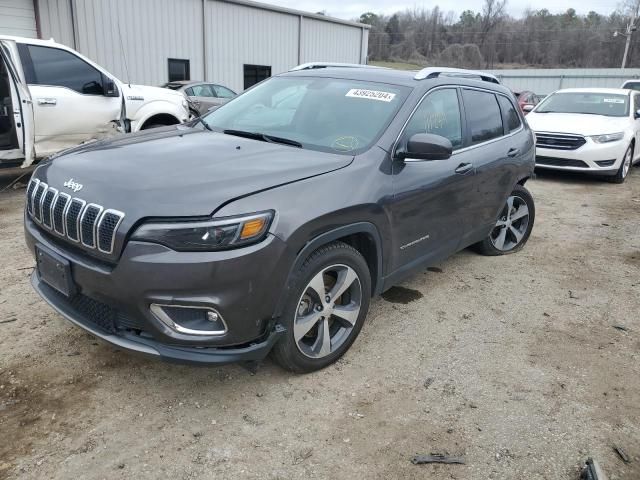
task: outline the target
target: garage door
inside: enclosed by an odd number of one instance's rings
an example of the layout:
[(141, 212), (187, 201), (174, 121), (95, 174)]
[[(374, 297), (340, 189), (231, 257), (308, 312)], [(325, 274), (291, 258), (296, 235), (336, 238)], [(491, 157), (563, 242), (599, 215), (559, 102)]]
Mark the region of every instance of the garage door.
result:
[(36, 38), (37, 36), (34, 9), (34, 4), (33, 0), (0, 0), (0, 35), (11, 35)]

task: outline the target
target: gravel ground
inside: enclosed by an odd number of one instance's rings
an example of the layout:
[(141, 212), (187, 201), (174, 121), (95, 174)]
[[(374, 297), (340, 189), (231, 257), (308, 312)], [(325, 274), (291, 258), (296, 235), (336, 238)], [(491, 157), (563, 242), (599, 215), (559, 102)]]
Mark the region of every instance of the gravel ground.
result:
[[(291, 479), (299, 478), (560, 479), (576, 479), (579, 466), (589, 455), (599, 460), (610, 479), (640, 480), (640, 169), (636, 168), (623, 186), (586, 178), (544, 174), (528, 184), (537, 202), (536, 225), (527, 247), (518, 254), (491, 259), (466, 250), (373, 301), (368, 319), (357, 342), (340, 362), (318, 373), (302, 376), (285, 373), (268, 360), (254, 376), (238, 366), (207, 368), (171, 365), (131, 355), (101, 343), (66, 322), (35, 295), (27, 281), (34, 262), (24, 244), (21, 219), (24, 189), (0, 193), (0, 427), (0, 477), (27, 479), (208, 478)], [(465, 456), (466, 465), (412, 465), (413, 454), (433, 452)], [(621, 446), (632, 461), (626, 464), (614, 453), (613, 445)]]

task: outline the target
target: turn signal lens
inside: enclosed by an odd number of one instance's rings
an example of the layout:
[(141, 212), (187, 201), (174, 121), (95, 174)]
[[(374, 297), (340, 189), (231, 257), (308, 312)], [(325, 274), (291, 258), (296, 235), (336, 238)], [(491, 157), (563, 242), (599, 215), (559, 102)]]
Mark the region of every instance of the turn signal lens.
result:
[(266, 222), (266, 217), (261, 217), (253, 220), (248, 221), (243, 224), (242, 230), (240, 235), (240, 239), (244, 240), (249, 239), (255, 236), (260, 234), (263, 230), (265, 226)]

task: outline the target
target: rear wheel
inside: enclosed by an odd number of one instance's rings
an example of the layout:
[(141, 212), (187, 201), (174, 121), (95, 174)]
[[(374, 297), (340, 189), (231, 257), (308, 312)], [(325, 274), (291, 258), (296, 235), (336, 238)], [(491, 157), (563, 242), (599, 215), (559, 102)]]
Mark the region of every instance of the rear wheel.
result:
[(627, 176), (632, 164), (633, 154), (634, 149), (633, 145), (630, 145), (624, 155), (623, 160), (615, 176), (610, 177), (606, 177), (609, 182), (620, 184), (624, 182)]
[(488, 237), (474, 246), (477, 251), (484, 255), (502, 255), (516, 252), (522, 248), (526, 243), (533, 227), (535, 216), (535, 205), (532, 196), (526, 188), (518, 184), (508, 198), (494, 227)]
[(346, 352), (358, 335), (368, 311), (371, 294), (371, 281), (368, 266), (361, 254), (354, 248), (342, 242), (334, 242), (313, 252), (296, 273), (294, 284), (286, 304), (281, 321), (288, 331), (274, 348), (273, 357), (283, 368), (300, 373), (311, 372), (325, 367), (334, 362)]

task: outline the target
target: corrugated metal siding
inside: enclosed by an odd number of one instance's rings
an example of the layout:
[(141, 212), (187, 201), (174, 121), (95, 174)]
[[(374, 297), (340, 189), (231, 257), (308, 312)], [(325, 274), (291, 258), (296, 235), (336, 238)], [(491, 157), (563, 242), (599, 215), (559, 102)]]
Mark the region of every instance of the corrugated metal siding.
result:
[(545, 95), (561, 88), (595, 87), (610, 88), (619, 88), (626, 79), (640, 78), (640, 69), (525, 69), (523, 70), (494, 70), (490, 72), (499, 77), (503, 83), (514, 91), (530, 90), (537, 94)]
[(270, 66), (274, 75), (285, 71), (298, 64), (298, 38), (299, 16), (274, 12), (246, 6), (216, 1), (207, 1), (205, 15), (206, 20), (207, 70), (207, 80), (225, 85), (236, 91), (242, 91), (244, 87), (243, 64), (250, 64)]
[(40, 22), (42, 38), (47, 39), (53, 38), (57, 42), (75, 48), (73, 30), (71, 4), (69, 0), (38, 0), (38, 5), (40, 16)]
[(302, 63), (318, 61), (327, 61), (351, 63), (361, 63), (361, 51), (362, 29), (303, 17), (302, 28)]
[(192, 79), (203, 79), (202, 8), (202, 0), (116, 0), (84, 1), (73, 0), (73, 4), (76, 21), (77, 50), (106, 68), (124, 82), (129, 78), (132, 82), (153, 85), (158, 85), (168, 81), (168, 58), (188, 59), (190, 63), (190, 75)]
[[(204, 0), (195, 0), (38, 0), (43, 38), (50, 38), (74, 48), (101, 65), (122, 80), (158, 86), (168, 80), (168, 58), (190, 59), (190, 77), (194, 80), (202, 79), (223, 84), (242, 92), (244, 85), (243, 64), (250, 64), (270, 66), (274, 75), (286, 71), (300, 63), (312, 61), (324, 61), (365, 63), (367, 54), (368, 30), (359, 26), (304, 16), (304, 12), (261, 8), (259, 4), (244, 4), (231, 1)], [(205, 24), (206, 38), (202, 31)]]
[(37, 38), (33, 0), (0, 0), (0, 34)]

